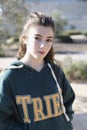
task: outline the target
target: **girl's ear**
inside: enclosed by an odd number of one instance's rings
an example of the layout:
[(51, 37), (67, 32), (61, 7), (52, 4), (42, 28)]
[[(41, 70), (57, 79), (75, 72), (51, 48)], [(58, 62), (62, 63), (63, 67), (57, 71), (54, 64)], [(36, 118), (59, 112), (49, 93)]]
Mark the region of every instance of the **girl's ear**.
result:
[(23, 43), (26, 44), (27, 44), (27, 36), (25, 35), (23, 35), (22, 38)]

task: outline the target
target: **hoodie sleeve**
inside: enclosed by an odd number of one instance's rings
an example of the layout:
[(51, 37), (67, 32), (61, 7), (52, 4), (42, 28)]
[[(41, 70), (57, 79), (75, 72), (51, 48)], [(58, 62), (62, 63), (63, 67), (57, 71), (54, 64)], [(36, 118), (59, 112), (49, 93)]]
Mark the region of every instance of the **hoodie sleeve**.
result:
[(63, 71), (60, 69), (60, 72), (58, 77), (60, 78), (58, 78), (60, 86), (62, 90), (63, 100), (66, 111), (66, 113), (69, 117), (71, 121), (73, 118), (74, 110), (73, 112), (72, 105), (73, 103), (75, 98), (75, 94), (72, 88), (65, 75)]
[(3, 72), (3, 74), (0, 74), (0, 130), (23, 130), (23, 129), (20, 124), (16, 121), (15, 122), (14, 114), (14, 110), (12, 98), (10, 90), (10, 85), (8, 80), (8, 76)]

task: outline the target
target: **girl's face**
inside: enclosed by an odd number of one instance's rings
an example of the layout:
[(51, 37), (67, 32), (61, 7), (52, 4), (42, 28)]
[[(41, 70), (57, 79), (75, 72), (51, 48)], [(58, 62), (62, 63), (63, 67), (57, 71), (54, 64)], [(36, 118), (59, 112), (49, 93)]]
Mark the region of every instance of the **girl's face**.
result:
[(36, 26), (31, 26), (28, 31), (27, 36), (25, 36), (23, 37), (23, 41), (26, 45), (26, 53), (28, 57), (28, 58), (32, 58), (38, 60), (43, 60), (44, 58), (48, 53), (51, 48), (54, 35), (54, 33), (51, 27), (47, 26), (49, 27), (45, 27), (43, 26), (38, 25)]

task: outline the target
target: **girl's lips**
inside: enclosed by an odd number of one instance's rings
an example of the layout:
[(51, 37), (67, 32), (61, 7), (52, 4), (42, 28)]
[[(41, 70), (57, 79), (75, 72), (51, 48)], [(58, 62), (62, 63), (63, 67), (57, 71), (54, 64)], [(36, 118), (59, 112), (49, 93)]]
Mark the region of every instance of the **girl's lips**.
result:
[(38, 53), (43, 54), (44, 54), (46, 53), (42, 51), (38, 51)]

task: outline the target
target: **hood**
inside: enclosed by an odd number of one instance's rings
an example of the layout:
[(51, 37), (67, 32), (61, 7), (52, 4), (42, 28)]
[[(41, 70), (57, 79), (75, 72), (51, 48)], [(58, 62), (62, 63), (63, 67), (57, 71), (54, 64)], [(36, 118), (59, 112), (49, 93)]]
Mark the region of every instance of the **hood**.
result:
[[(11, 63), (11, 65), (7, 68), (5, 69), (22, 69), (23, 68), (24, 70), (31, 71), (35, 72), (33, 71), (38, 72), (38, 71), (33, 68), (32, 67), (27, 65), (21, 61), (17, 59), (16, 61), (15, 59), (15, 61)], [(47, 62), (41, 71), (46, 69), (47, 67), (48, 69), (48, 65)]]
[(24, 66), (22, 62), (18, 60), (15, 60), (15, 61), (11, 63), (11, 65), (7, 68), (5, 69), (12, 69), (23, 68), (23, 66)]

